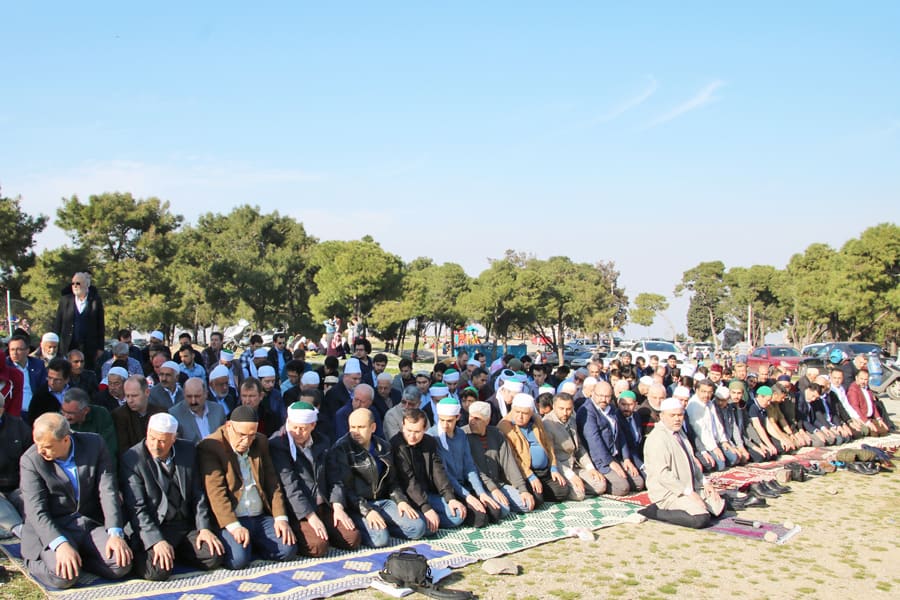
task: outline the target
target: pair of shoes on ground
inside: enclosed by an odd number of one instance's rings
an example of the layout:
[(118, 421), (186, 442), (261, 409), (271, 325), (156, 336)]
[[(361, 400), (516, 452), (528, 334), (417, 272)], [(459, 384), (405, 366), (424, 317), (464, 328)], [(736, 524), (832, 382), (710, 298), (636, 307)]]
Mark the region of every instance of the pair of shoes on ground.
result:
[(792, 491), (789, 487), (780, 485), (775, 480), (770, 480), (768, 481), (763, 481), (751, 484), (749, 491), (750, 495), (759, 498), (777, 498), (784, 494), (789, 493)]
[(750, 508), (762, 508), (768, 506), (767, 502), (765, 498), (756, 496), (751, 494), (747, 494), (742, 497), (730, 496), (725, 498), (726, 504), (726, 510), (741, 511)]
[(872, 462), (851, 462), (846, 465), (848, 470), (852, 472), (864, 475), (876, 475), (880, 470), (878, 463)]

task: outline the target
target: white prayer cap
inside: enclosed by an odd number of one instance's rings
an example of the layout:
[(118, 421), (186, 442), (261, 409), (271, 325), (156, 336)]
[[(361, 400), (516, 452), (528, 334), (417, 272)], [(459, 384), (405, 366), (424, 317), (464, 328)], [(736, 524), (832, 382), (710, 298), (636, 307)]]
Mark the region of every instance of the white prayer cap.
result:
[(160, 367), (160, 369), (169, 369), (176, 373), (177, 373), (181, 370), (177, 362), (171, 361), (165, 361)]
[(461, 411), (461, 407), (458, 401), (450, 397), (442, 399), (437, 405), (436, 408), (438, 416), (458, 416)]
[(653, 377), (645, 375), (646, 376), (642, 376), (639, 380), (639, 384), (644, 384), (642, 385), (648, 386), (653, 385), (654, 381)]
[(268, 356), (268, 350), (264, 347), (260, 347), (255, 350), (253, 354), (253, 358), (267, 358)]
[(343, 373), (346, 375), (351, 374), (361, 374), (361, 366), (359, 361), (356, 357), (351, 357), (345, 362)]
[(671, 410), (683, 410), (683, 405), (678, 399), (674, 397), (670, 397), (663, 400), (660, 405), (660, 411), (663, 412)]
[(468, 410), (469, 416), (477, 416), (487, 420), (490, 419), (491, 413), (491, 407), (489, 403), (482, 401), (478, 401), (471, 403)]
[(318, 412), (313, 405), (306, 402), (298, 401), (290, 405), (287, 412), (288, 421), (297, 424), (309, 424), (317, 422)]
[(685, 376), (692, 377), (696, 370), (694, 366), (688, 363), (683, 363), (680, 368), (680, 372), (681, 376)]
[(177, 433), (178, 423), (176, 419), (170, 414), (166, 412), (159, 412), (150, 417), (147, 428), (160, 433), (169, 434)]
[(44, 343), (50, 342), (59, 343), (60, 339), (56, 333), (48, 332), (44, 334), (41, 339), (41, 342)]
[(548, 393), (554, 393), (555, 391), (554, 387), (550, 384), (544, 383), (539, 388), (539, 394)]
[(441, 398), (449, 396), (449, 391), (448, 387), (444, 384), (439, 382), (433, 385), (429, 389), (429, 393), (431, 398)]
[(208, 377), (209, 381), (221, 378), (227, 378), (229, 374), (228, 368), (220, 364), (213, 368)]
[(567, 393), (573, 395), (577, 393), (577, 386), (574, 381), (570, 380), (566, 380), (560, 385), (560, 389), (559, 391), (563, 393)]
[(459, 372), (454, 369), (448, 369), (443, 376), (443, 381), (446, 383), (454, 383), (459, 381), (460, 377)]
[(116, 366), (109, 369), (107, 377), (114, 375), (126, 380), (129, 376), (128, 372), (124, 367)]
[(481, 362), (473, 358), (471, 358), (466, 362), (467, 366), (481, 367)]
[(672, 396), (675, 398), (688, 398), (692, 395), (690, 389), (684, 386), (678, 385), (674, 390)]
[(523, 391), (524, 386), (523, 382), (513, 379), (509, 379), (503, 382), (502, 388), (512, 393), (518, 394)]
[(158, 330), (153, 330), (149, 335), (150, 339), (155, 339), (159, 341), (163, 341), (165, 336), (164, 336), (163, 332), (162, 332)]
[(730, 392), (728, 387), (724, 386), (719, 386), (715, 392), (715, 396), (720, 399), (726, 400), (730, 399)]
[(693, 374), (693, 378), (695, 382), (698, 381), (702, 381), (708, 378), (707, 377), (706, 373), (705, 375), (702, 371), (698, 371)]
[(276, 373), (274, 368), (268, 364), (263, 366), (259, 367), (257, 372), (260, 379), (267, 377), (276, 377)]
[(512, 407), (529, 408), (534, 410), (534, 398), (530, 394), (524, 393), (519, 393), (514, 396), (512, 403)]
[(224, 349), (220, 351), (220, 361), (228, 362), (232, 362), (234, 358), (234, 353), (229, 350), (224, 350)]
[(314, 371), (304, 372), (301, 378), (301, 384), (306, 385), (319, 385), (320, 381), (320, 377), (318, 373)]

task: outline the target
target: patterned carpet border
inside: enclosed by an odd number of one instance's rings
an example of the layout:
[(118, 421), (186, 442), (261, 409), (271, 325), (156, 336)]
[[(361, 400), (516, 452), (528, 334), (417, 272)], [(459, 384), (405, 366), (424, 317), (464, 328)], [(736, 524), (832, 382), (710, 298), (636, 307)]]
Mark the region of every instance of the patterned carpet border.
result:
[[(177, 573), (168, 582), (153, 582), (136, 579), (112, 582), (91, 576), (83, 576), (79, 586), (69, 590), (53, 591), (42, 588), (52, 600), (121, 600), (139, 598), (150, 600), (214, 600), (218, 598), (275, 598), (289, 600), (320, 598), (368, 586), (388, 555), (399, 547), (411, 546), (426, 556), (432, 568), (456, 568), (478, 561), (515, 552), (566, 537), (569, 528), (585, 528), (593, 530), (622, 523), (636, 511), (636, 507), (606, 498), (590, 498), (584, 501), (553, 504), (527, 515), (516, 515), (484, 529), (461, 528), (456, 530), (441, 530), (437, 536), (417, 543), (393, 539), (390, 547), (349, 552), (332, 549), (324, 558), (303, 558), (283, 563), (256, 561), (249, 568), (238, 571), (218, 570), (211, 572), (188, 571)], [(16, 567), (24, 572), (18, 543), (0, 543), (0, 547)]]

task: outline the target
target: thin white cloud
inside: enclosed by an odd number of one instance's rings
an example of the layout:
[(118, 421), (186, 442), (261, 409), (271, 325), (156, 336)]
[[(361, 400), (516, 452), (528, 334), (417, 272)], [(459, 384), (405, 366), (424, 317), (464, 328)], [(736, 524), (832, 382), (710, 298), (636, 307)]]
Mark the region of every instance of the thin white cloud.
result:
[(703, 107), (719, 99), (714, 95), (716, 90), (724, 86), (726, 82), (719, 80), (715, 80), (702, 88), (693, 97), (651, 121), (642, 128), (649, 129), (673, 120), (689, 112)]
[(599, 116), (593, 119), (586, 124), (589, 128), (597, 125), (615, 120), (627, 112), (639, 106), (655, 94), (658, 89), (658, 83), (654, 77), (650, 76), (647, 86), (638, 94), (624, 101), (607, 113)]

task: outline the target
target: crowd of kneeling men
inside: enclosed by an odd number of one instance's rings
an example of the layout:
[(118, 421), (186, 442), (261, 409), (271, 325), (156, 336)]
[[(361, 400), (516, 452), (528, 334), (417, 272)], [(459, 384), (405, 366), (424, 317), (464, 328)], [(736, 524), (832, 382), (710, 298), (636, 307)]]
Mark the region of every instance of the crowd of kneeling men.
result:
[[(721, 366), (631, 365), (629, 357), (606, 368), (599, 360), (575, 372), (528, 364), (508, 356), (489, 366), (467, 356), (432, 372), (413, 373), (407, 360), (396, 377), (387, 374), (362, 352), (349, 359), (324, 394), (323, 376), (302, 368), (290, 380), (283, 360), (277, 369), (261, 360), (246, 378), (213, 364), (206, 377), (189, 377), (178, 363), (160, 360), (155, 380), (112, 365), (104, 384), (115, 388), (113, 418), (80, 387), (48, 383), (60, 408), (26, 418), (0, 413), (0, 525), (21, 538), (22, 554), (30, 573), (45, 586), (64, 589), (75, 584), (82, 569), (112, 580), (133, 574), (152, 581), (170, 578), (176, 562), (202, 569), (242, 569), (254, 558), (288, 560), (296, 555), (321, 556), (332, 546), (343, 549), (386, 546), (391, 536), (414, 540), (448, 527), (485, 527), (513, 513), (528, 513), (546, 502), (579, 501), (592, 494), (628, 495), (646, 489), (661, 518), (694, 526), (722, 513), (726, 504), (702, 474), (751, 461), (764, 461), (805, 446), (819, 446), (895, 430), (883, 407), (866, 385), (868, 373), (857, 364), (851, 384), (844, 386), (849, 360), (837, 360), (827, 377), (812, 373), (795, 388), (789, 375), (767, 370), (749, 378), (745, 363), (728, 372)], [(70, 371), (50, 360), (49, 372)]]

